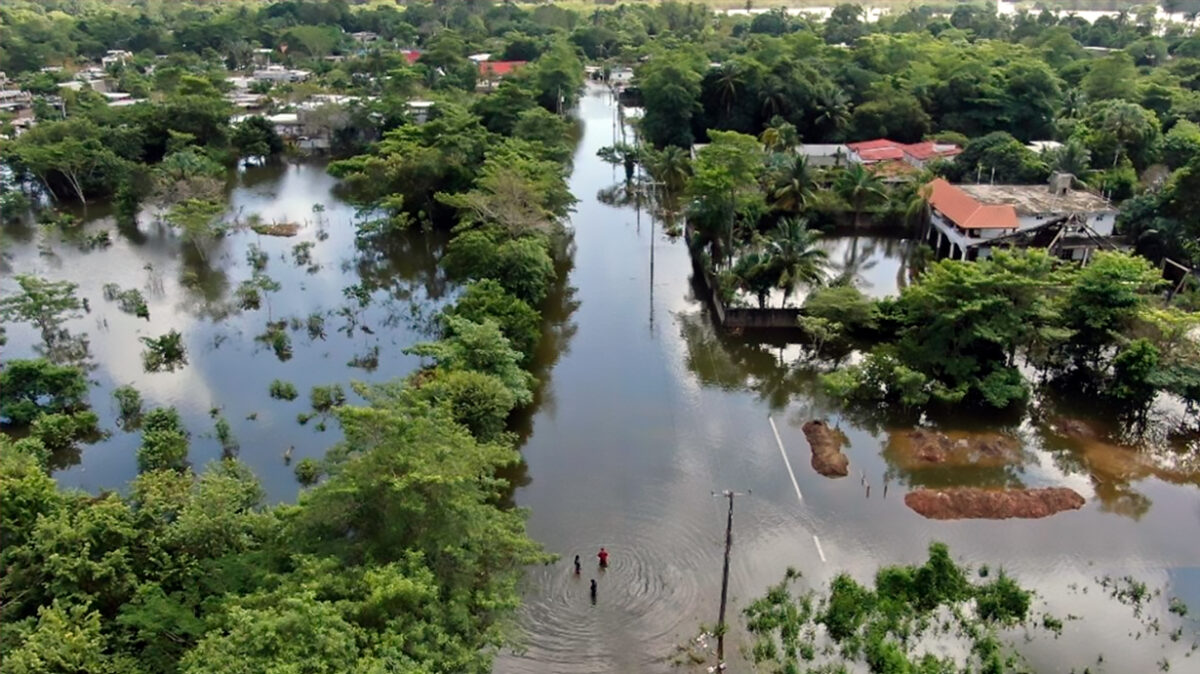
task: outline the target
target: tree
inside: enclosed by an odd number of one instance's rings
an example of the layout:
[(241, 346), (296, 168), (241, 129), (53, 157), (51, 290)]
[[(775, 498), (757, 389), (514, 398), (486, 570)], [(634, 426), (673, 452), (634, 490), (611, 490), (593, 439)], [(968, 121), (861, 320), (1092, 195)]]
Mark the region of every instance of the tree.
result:
[(693, 143), (692, 125), (693, 117), (702, 110), (699, 101), (701, 76), (682, 55), (664, 51), (637, 69), (636, 83), (642, 93), (645, 112), (640, 124), (642, 132), (649, 143), (659, 148), (670, 145), (689, 148)]
[(1089, 101), (1098, 102), (1110, 99), (1121, 99), (1132, 100), (1136, 93), (1137, 71), (1131, 56), (1124, 52), (1118, 52), (1093, 62), (1089, 71), (1083, 79), (1082, 88)]
[(824, 279), (824, 271), (826, 251), (817, 245), (821, 235), (819, 231), (808, 228), (805, 220), (798, 218), (785, 218), (780, 220), (775, 229), (769, 236), (767, 245), (771, 256), (771, 265), (777, 274), (775, 285), (783, 291), (783, 305), (786, 306), (788, 299), (798, 284), (817, 285)]
[(1116, 343), (1119, 335), (1148, 300), (1149, 292), (1163, 284), (1161, 274), (1144, 258), (1116, 252), (1098, 252), (1091, 262), (1076, 273), (1065, 298), (1062, 314), (1064, 326), (1072, 332), (1064, 345), (1077, 364), (1095, 364), (1103, 351)]
[(445, 319), (446, 336), (439, 341), (422, 343), (406, 349), (406, 352), (433, 359), (436, 367), (449, 371), (475, 371), (493, 375), (508, 388), (518, 406), (528, 405), (532, 400), (533, 377), (519, 366), (522, 360), (521, 354), (513, 349), (495, 321), (487, 319), (477, 323), (457, 316), (450, 316)]
[(9, 360), (0, 371), (0, 416), (7, 425), (26, 426), (40, 415), (51, 413), (69, 413), (82, 409), (85, 405), (88, 383), (81, 370), (75, 367), (56, 365), (43, 359), (31, 360)]
[(191, 243), (202, 259), (206, 259), (205, 245), (223, 231), (220, 220), (226, 208), (219, 202), (199, 199), (188, 199), (174, 205), (163, 217), (166, 222), (179, 229), (187, 241)]
[(266, 158), (280, 154), (284, 148), (283, 142), (276, 132), (273, 126), (264, 118), (256, 115), (245, 119), (234, 128), (231, 138), (231, 142), (241, 157), (249, 157)]
[(147, 372), (158, 372), (164, 370), (171, 372), (187, 364), (186, 348), (182, 339), (182, 334), (173, 329), (159, 338), (143, 337), (139, 338), (147, 348), (142, 354), (144, 367)]
[(468, 285), (455, 303), (444, 311), (447, 316), (458, 316), (477, 323), (489, 319), (495, 321), (512, 346), (523, 355), (523, 363), (528, 364), (532, 359), (541, 337), (541, 315), (526, 302), (507, 292), (500, 283), (492, 279), (482, 279)]
[(728, 259), (734, 251), (734, 229), (739, 219), (756, 224), (759, 216), (765, 209), (765, 198), (757, 183), (763, 170), (763, 153), (756, 137), (734, 132), (709, 131), (712, 143), (700, 150), (693, 164), (693, 177), (688, 186), (688, 192), (693, 201), (688, 216), (704, 243), (712, 247), (714, 260), (718, 262)]
[(38, 328), (47, 347), (51, 347), (63, 334), (62, 324), (69, 320), (81, 317), (82, 304), (76, 296), (77, 284), (65, 281), (51, 281), (31, 275), (17, 274), (16, 280), (21, 290), (20, 294), (8, 295), (0, 300), (0, 320), (7, 322), (22, 322), (29, 323)]
[(1137, 104), (1123, 101), (1109, 101), (1093, 105), (1085, 122), (1089, 131), (1089, 145), (1096, 158), (1112, 156), (1112, 166), (1116, 168), (1122, 156), (1127, 156), (1136, 167), (1145, 167), (1155, 159), (1157, 141), (1160, 136), (1160, 126), (1155, 114)]
[(834, 191), (850, 205), (853, 211), (853, 227), (859, 228), (861, 216), (865, 208), (886, 198), (882, 182), (874, 175), (870, 169), (859, 163), (854, 163), (842, 170), (834, 180)]
[(145, 415), (142, 426), (142, 443), (137, 454), (139, 473), (160, 470), (182, 470), (187, 467), (188, 444), (187, 432), (183, 427), (178, 414), (174, 408), (158, 408)]
[(889, 138), (901, 142), (917, 142), (931, 130), (932, 120), (916, 98), (909, 93), (887, 89), (872, 93), (867, 101), (855, 107), (851, 119), (851, 126), (856, 137), (860, 139)]
[(774, 172), (772, 179), (773, 186), (770, 193), (773, 207), (785, 213), (798, 214), (813, 197), (814, 182), (805, 155), (794, 155), (786, 158), (782, 164)]

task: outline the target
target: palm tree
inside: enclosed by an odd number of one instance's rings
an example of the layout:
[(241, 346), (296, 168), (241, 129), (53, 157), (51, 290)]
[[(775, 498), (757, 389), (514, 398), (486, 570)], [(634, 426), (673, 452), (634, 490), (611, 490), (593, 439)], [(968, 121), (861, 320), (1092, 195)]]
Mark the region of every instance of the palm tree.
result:
[(668, 221), (673, 218), (672, 214), (679, 210), (678, 199), (683, 192), (691, 175), (691, 164), (688, 152), (677, 146), (668, 146), (659, 151), (646, 150), (645, 167), (650, 176), (662, 190), (657, 192), (660, 196), (660, 206)]
[(1053, 170), (1072, 174), (1081, 179), (1085, 178), (1090, 171), (1090, 152), (1084, 144), (1078, 138), (1072, 138), (1061, 147), (1050, 153), (1049, 162)]
[(757, 300), (759, 308), (765, 308), (767, 296), (776, 283), (778, 278), (773, 268), (773, 259), (763, 250), (754, 250), (741, 255), (728, 272), (728, 276), (736, 287), (754, 295)]
[(841, 172), (834, 182), (834, 191), (849, 203), (853, 209), (854, 217), (853, 224), (856, 229), (859, 227), (861, 215), (867, 206), (884, 199), (886, 195), (883, 183), (867, 168), (862, 164), (854, 163)]
[(744, 89), (745, 79), (744, 69), (734, 60), (721, 65), (716, 83), (718, 95), (728, 117), (731, 113), (733, 105), (739, 94)]
[(1144, 123), (1141, 107), (1136, 104), (1124, 102), (1117, 102), (1111, 106), (1104, 116), (1103, 121), (1104, 129), (1111, 133), (1117, 143), (1117, 147), (1114, 152), (1113, 167), (1117, 166), (1121, 154), (1125, 152), (1127, 144), (1133, 143), (1141, 139)]
[(1062, 118), (1067, 119), (1074, 119), (1079, 117), (1086, 103), (1086, 97), (1081, 89), (1076, 88), (1068, 90), (1064, 93), (1059, 113)]
[(814, 122), (822, 131), (821, 136), (825, 139), (836, 138), (850, 121), (849, 98), (842, 89), (832, 84), (824, 84), (815, 91), (817, 115)]
[(820, 238), (820, 232), (808, 228), (806, 220), (802, 218), (782, 218), (769, 236), (767, 247), (771, 257), (770, 263), (776, 275), (774, 284), (784, 292), (783, 305), (785, 306), (796, 285), (800, 283), (811, 285), (819, 284), (824, 280), (827, 254), (825, 250), (817, 245)]
[(763, 144), (765, 150), (772, 152), (787, 152), (793, 150), (799, 142), (799, 137), (796, 127), (777, 115), (772, 118), (760, 136), (760, 140)]
[(770, 193), (775, 208), (788, 213), (799, 213), (802, 208), (813, 196), (813, 177), (809, 169), (806, 156), (793, 156), (775, 176), (773, 188)]

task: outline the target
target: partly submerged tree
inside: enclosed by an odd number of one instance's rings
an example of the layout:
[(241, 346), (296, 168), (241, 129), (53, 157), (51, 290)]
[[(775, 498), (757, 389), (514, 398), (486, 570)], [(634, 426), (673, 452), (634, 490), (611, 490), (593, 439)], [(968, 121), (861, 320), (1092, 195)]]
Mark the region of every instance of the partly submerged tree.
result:
[(788, 299), (798, 284), (817, 285), (824, 281), (827, 252), (817, 244), (822, 236), (819, 231), (808, 228), (806, 221), (800, 218), (785, 218), (780, 220), (776, 227), (767, 237), (767, 247), (770, 252), (770, 264), (777, 276), (774, 284), (783, 291), (783, 305), (786, 306)]

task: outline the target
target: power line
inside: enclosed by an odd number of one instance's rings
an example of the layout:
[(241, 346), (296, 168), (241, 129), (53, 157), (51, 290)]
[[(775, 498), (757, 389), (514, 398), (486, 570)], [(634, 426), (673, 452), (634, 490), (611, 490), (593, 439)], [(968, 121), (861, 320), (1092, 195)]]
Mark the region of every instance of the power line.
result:
[(724, 638), (727, 630), (725, 620), (727, 599), (728, 581), (732, 539), (733, 505), (735, 496), (749, 494), (750, 492), (742, 493), (729, 490), (723, 490), (720, 495), (728, 499), (728, 509), (722, 584), (721, 590), (718, 622), (716, 630), (717, 634), (717, 667), (719, 671), (724, 669)]

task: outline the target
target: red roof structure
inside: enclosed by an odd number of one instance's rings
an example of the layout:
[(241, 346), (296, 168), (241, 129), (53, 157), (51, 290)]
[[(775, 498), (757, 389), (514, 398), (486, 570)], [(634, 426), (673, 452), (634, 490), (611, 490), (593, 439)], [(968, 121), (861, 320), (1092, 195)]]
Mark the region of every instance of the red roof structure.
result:
[(930, 141), (911, 144), (903, 144), (887, 139), (877, 139), (848, 144), (849, 148), (856, 154), (863, 163), (871, 163), (884, 161), (903, 160), (913, 162), (924, 162), (936, 157), (948, 157), (960, 154), (962, 150), (957, 145), (938, 143)]
[(905, 153), (919, 160), (924, 161), (937, 157), (946, 157), (958, 155), (962, 152), (961, 148), (953, 144), (945, 144), (928, 141), (903, 146)]
[(408, 50), (402, 50), (401, 54), (402, 53), (407, 61), (408, 65), (412, 65), (419, 59), (422, 54), (419, 50), (410, 49)]
[(503, 77), (525, 65), (527, 61), (484, 61), (479, 63), (479, 76), (484, 79), (490, 79)]
[(864, 163), (892, 160), (904, 160), (904, 154), (903, 145), (886, 139), (878, 139), (874, 140), (847, 144), (849, 148), (855, 152)]
[(928, 183), (928, 200), (931, 207), (960, 229), (1017, 229), (1019, 225), (1016, 211), (1012, 205), (985, 205), (941, 177)]

